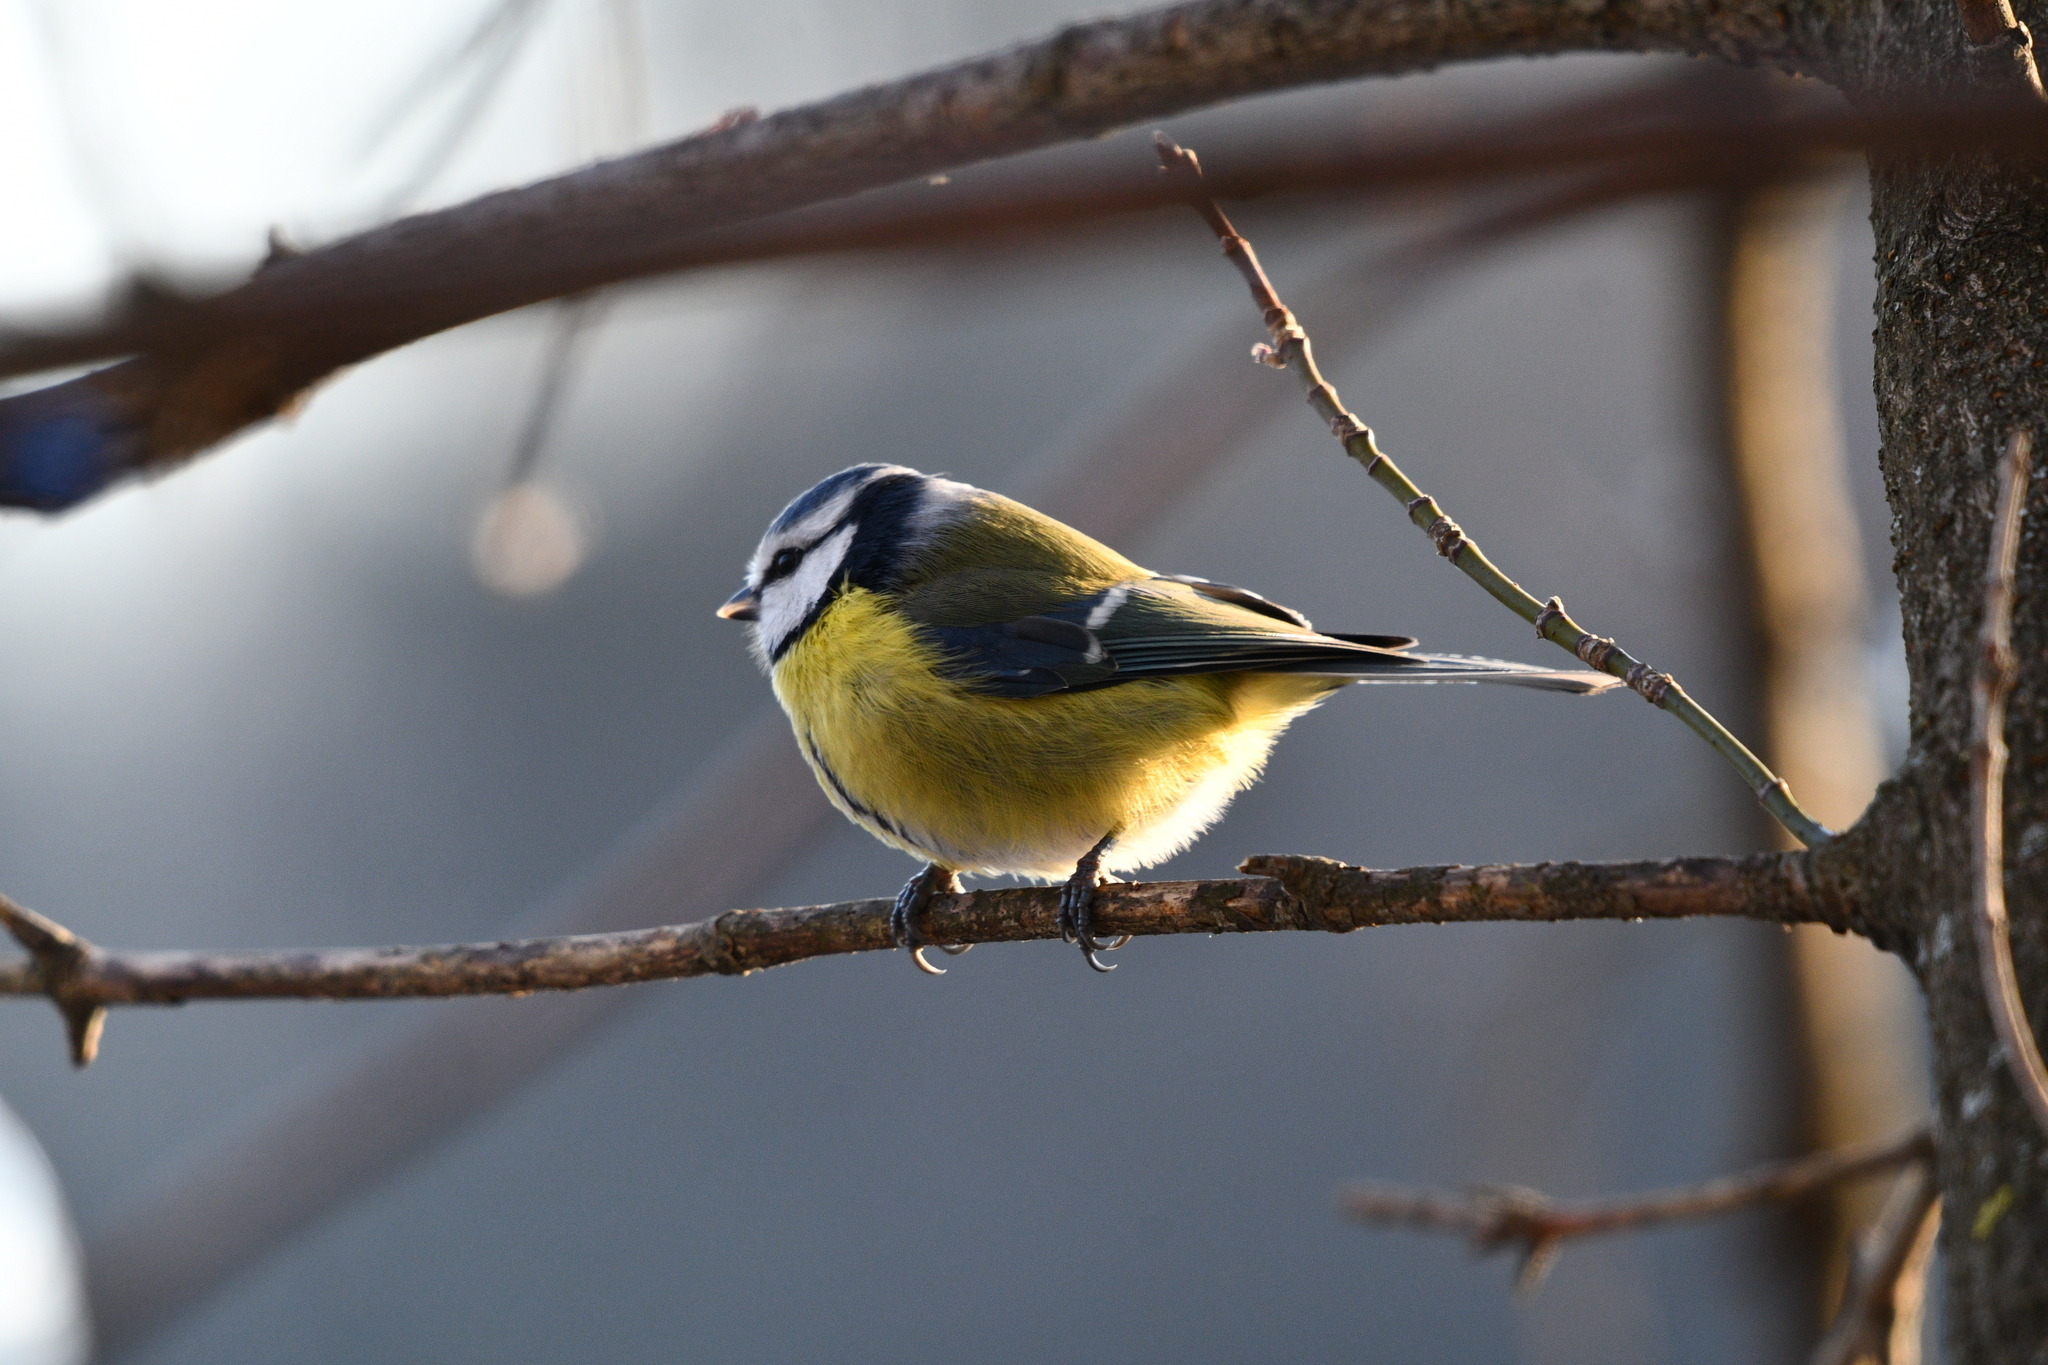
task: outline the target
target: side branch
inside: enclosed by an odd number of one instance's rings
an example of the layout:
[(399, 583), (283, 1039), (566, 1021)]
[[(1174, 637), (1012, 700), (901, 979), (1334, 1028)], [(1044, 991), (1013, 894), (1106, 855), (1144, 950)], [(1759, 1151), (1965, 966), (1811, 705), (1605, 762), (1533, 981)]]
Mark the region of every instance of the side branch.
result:
[(1568, 615), (1559, 597), (1541, 602), (1501, 571), (1447, 514), (1378, 447), (1373, 431), (1347, 408), (1317, 367), (1308, 335), (1276, 293), (1249, 242), (1239, 234), (1204, 186), (1197, 156), (1160, 135), (1157, 140), (1162, 169), (1184, 182), (1189, 203), (1203, 218), (1246, 283), (1271, 338), (1253, 351), (1260, 362), (1294, 373), (1305, 388), (1308, 403), (1365, 473), (1402, 503), (1410, 520), (1428, 536), (1439, 555), (1452, 563), (1498, 601), (1536, 628), (1538, 636), (1567, 650), (1589, 666), (1619, 678), (1651, 704), (1674, 714), (1734, 767), (1762, 805), (1785, 828), (1809, 848), (1833, 836), (1799, 807), (1786, 784), (1670, 677), (1633, 657), (1612, 640), (1587, 631)]
[(2031, 439), (2026, 431), (2013, 432), (2001, 462), (1997, 505), (1992, 529), (1977, 670), (1972, 687), (1974, 741), (1971, 752), (1971, 782), (1973, 920), (1983, 991), (2010, 1070), (2042, 1130), (2048, 1133), (2048, 1073), (2020, 996), (2004, 890), (2004, 777), (2009, 753), (2004, 738), (2007, 700), (2017, 679), (2017, 662), (2010, 640), (2017, 557), (2029, 478)]
[(1346, 1212), (1365, 1222), (1465, 1234), (1478, 1254), (1514, 1246), (1522, 1254), (1517, 1288), (1530, 1289), (1547, 1273), (1559, 1243), (1567, 1239), (1636, 1229), (1661, 1223), (1711, 1216), (1763, 1202), (1788, 1200), (1907, 1164), (1931, 1162), (1934, 1150), (1931, 1132), (1920, 1128), (1887, 1140), (1776, 1163), (1693, 1186), (1610, 1200), (1564, 1202), (1521, 1187), (1479, 1187), (1462, 1196), (1372, 1182), (1353, 1185), (1342, 1195)]
[[(893, 949), (887, 898), (791, 909), (732, 911), (697, 923), (615, 933), (442, 946), (284, 950), (262, 952), (122, 951), (100, 948), (0, 897), (0, 917), (31, 950), (29, 959), (0, 963), (0, 995), (47, 995), (68, 1009), (175, 1004), (198, 999), (372, 999), (526, 993), (750, 972), (819, 957)], [(1393, 924), (1722, 916), (1856, 928), (1855, 908), (1820, 885), (1803, 853), (1622, 863), (1450, 866), (1374, 871), (1313, 857), (1263, 856), (1246, 861), (1247, 879), (1103, 886), (1095, 903), (1095, 920), (1104, 933), (1140, 936), (1278, 931), (1342, 932)], [(1059, 888), (1013, 888), (935, 897), (922, 923), (922, 936), (937, 946), (1056, 939)], [(55, 967), (34, 940), (42, 933), (65, 936), (70, 965)]]

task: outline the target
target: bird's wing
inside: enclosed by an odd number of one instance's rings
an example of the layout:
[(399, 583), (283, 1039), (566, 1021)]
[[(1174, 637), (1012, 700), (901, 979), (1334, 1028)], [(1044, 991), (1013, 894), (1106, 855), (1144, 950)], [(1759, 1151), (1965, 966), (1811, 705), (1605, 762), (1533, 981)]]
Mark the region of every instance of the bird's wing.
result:
[(1038, 615), (1007, 622), (964, 626), (923, 626), (923, 630), (944, 656), (941, 668), (948, 676), (991, 695), (1022, 698), (1103, 685), (1115, 681), (1118, 668), (1094, 633), (1081, 624), (1056, 616)]
[(1039, 615), (999, 624), (926, 628), (944, 653), (949, 674), (991, 694), (1018, 697), (1102, 687), (1149, 678), (1232, 672), (1293, 673), (1382, 682), (1495, 681), (1577, 692), (1602, 691), (1615, 680), (1584, 671), (1557, 672), (1504, 661), (1405, 652), (1416, 643), (1410, 637), (1319, 634), (1299, 614), (1248, 591), (1199, 579), (1153, 578), (1122, 583), (1079, 598)]

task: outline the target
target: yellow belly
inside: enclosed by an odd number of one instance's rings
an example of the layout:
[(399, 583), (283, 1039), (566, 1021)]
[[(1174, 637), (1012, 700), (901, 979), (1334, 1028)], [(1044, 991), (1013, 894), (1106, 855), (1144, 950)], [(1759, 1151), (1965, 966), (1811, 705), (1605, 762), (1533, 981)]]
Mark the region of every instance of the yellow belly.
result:
[(775, 665), (772, 683), (813, 769), (834, 805), (877, 837), (916, 856), (963, 871), (1065, 878), (1081, 855), (1109, 832), (1119, 835), (1104, 864), (1117, 871), (1150, 865), (1178, 851), (1218, 817), (1232, 796), (1255, 780), (1274, 741), (1288, 723), (1340, 685), (1329, 679), (1255, 674), (1224, 674), (1139, 681), (1092, 691), (1013, 700), (968, 691), (939, 675), (934, 654), (875, 593), (849, 588)]

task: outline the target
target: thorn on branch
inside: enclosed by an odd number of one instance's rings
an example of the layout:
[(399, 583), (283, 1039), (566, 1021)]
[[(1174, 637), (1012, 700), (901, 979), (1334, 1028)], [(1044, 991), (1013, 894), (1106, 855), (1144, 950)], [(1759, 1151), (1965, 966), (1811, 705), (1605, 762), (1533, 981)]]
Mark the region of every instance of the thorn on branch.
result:
[(64, 1021), (71, 1058), (75, 1066), (84, 1067), (95, 1058), (105, 1018), (105, 1008), (79, 993), (80, 978), (91, 968), (97, 950), (91, 943), (62, 926), (0, 895), (0, 921), (31, 955), (41, 976), (43, 988)]

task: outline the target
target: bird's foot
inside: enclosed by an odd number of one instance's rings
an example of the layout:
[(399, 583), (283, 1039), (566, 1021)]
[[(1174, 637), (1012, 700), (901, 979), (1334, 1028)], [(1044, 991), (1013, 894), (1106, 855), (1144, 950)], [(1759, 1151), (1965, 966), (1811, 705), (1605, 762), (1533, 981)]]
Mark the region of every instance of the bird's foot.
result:
[(1062, 887), (1059, 904), (1058, 927), (1062, 941), (1078, 943), (1091, 969), (1105, 973), (1115, 970), (1113, 965), (1103, 963), (1095, 954), (1120, 948), (1131, 940), (1127, 934), (1110, 941), (1099, 940), (1093, 936), (1091, 928), (1091, 911), (1096, 888), (1106, 879), (1100, 872), (1102, 856), (1114, 841), (1114, 834), (1105, 837), (1078, 861), (1074, 873)]
[[(959, 894), (963, 889), (955, 870), (934, 863), (928, 865), (909, 880), (898, 894), (891, 911), (889, 921), (891, 936), (897, 945), (908, 950), (915, 966), (925, 974), (944, 975), (946, 970), (930, 964), (924, 957), (919, 921), (935, 894)], [(974, 945), (942, 946), (942, 951), (956, 956)]]

